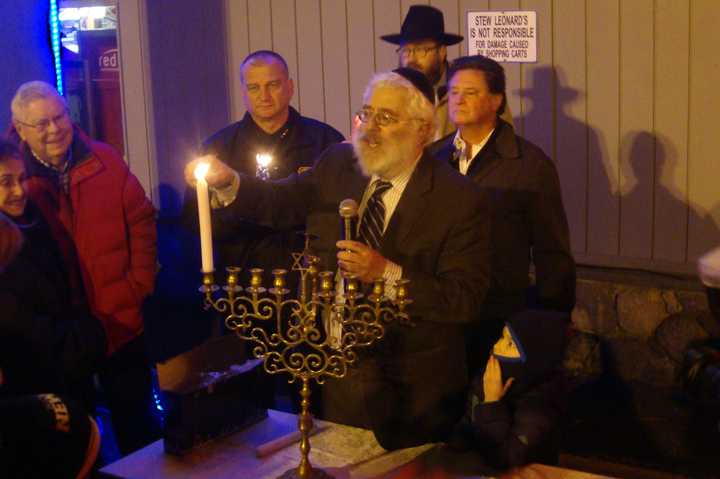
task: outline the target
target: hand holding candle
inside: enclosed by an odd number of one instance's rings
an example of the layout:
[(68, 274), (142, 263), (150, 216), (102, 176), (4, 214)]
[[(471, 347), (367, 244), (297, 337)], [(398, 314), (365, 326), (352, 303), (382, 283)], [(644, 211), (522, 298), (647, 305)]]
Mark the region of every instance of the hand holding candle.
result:
[(194, 170), (194, 174), (196, 181), (197, 200), (198, 208), (200, 234), (202, 267), (202, 272), (211, 272), (214, 270), (212, 246), (212, 233), (210, 213), (210, 207), (208, 185), (206, 180), (206, 176), (210, 166), (208, 162), (198, 162)]
[(197, 180), (195, 173), (197, 166), (202, 163), (206, 163), (209, 168), (206, 173), (205, 178), (206, 183), (210, 188), (221, 189), (226, 187), (232, 184), (235, 174), (234, 170), (218, 159), (213, 155), (207, 155), (197, 158), (188, 163), (185, 168), (184, 173), (186, 183), (191, 187), (195, 187)]

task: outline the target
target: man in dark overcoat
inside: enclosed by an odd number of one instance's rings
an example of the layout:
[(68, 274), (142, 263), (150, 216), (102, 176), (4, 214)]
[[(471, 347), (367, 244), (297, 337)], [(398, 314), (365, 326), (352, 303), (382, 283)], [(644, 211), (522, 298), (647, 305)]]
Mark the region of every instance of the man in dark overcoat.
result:
[[(570, 249), (568, 225), (562, 199), (558, 176), (554, 163), (540, 148), (515, 133), (513, 127), (500, 117), (506, 106), (505, 77), (503, 67), (491, 59), (479, 55), (455, 59), (448, 71), (449, 116), (459, 129), (430, 146), (429, 152), (470, 178), (489, 194), (492, 220), (492, 275), (491, 286), (478, 317), (483, 319), (468, 327), (468, 360), (473, 374), (486, 362), (489, 349), (499, 337), (504, 321), (514, 313), (529, 307), (568, 312), (573, 309), (575, 302), (575, 265)], [(534, 265), (535, 285), (530, 289), (529, 269)]]

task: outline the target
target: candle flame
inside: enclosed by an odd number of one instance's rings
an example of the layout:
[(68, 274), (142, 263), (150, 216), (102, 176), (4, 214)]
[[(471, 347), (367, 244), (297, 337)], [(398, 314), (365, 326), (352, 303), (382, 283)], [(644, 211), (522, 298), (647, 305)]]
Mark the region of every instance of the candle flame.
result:
[(210, 167), (209, 163), (205, 162), (199, 162), (194, 171), (194, 175), (196, 179), (196, 180), (201, 181), (205, 180), (205, 178)]
[(256, 154), (256, 161), (259, 166), (265, 168), (272, 162), (272, 156), (268, 154)]

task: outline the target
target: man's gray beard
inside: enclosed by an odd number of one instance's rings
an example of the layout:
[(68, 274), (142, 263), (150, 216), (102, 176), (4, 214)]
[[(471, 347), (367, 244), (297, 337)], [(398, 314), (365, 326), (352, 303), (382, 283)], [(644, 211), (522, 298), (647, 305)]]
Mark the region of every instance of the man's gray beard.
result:
[(364, 135), (357, 133), (352, 138), (353, 149), (363, 174), (368, 178), (374, 174), (382, 177), (384, 173), (403, 160), (405, 156), (410, 154), (410, 143), (403, 140), (399, 142), (386, 140), (379, 146), (375, 148), (371, 148), (358, 140)]

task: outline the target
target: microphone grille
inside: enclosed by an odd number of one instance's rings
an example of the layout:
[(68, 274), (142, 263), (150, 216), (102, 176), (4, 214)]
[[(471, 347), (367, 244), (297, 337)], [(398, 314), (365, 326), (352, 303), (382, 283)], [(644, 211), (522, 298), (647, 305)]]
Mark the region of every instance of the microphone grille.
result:
[(345, 199), (340, 202), (339, 207), (339, 213), (341, 217), (346, 218), (351, 218), (357, 216), (358, 209), (358, 205), (356, 201), (352, 199)]

